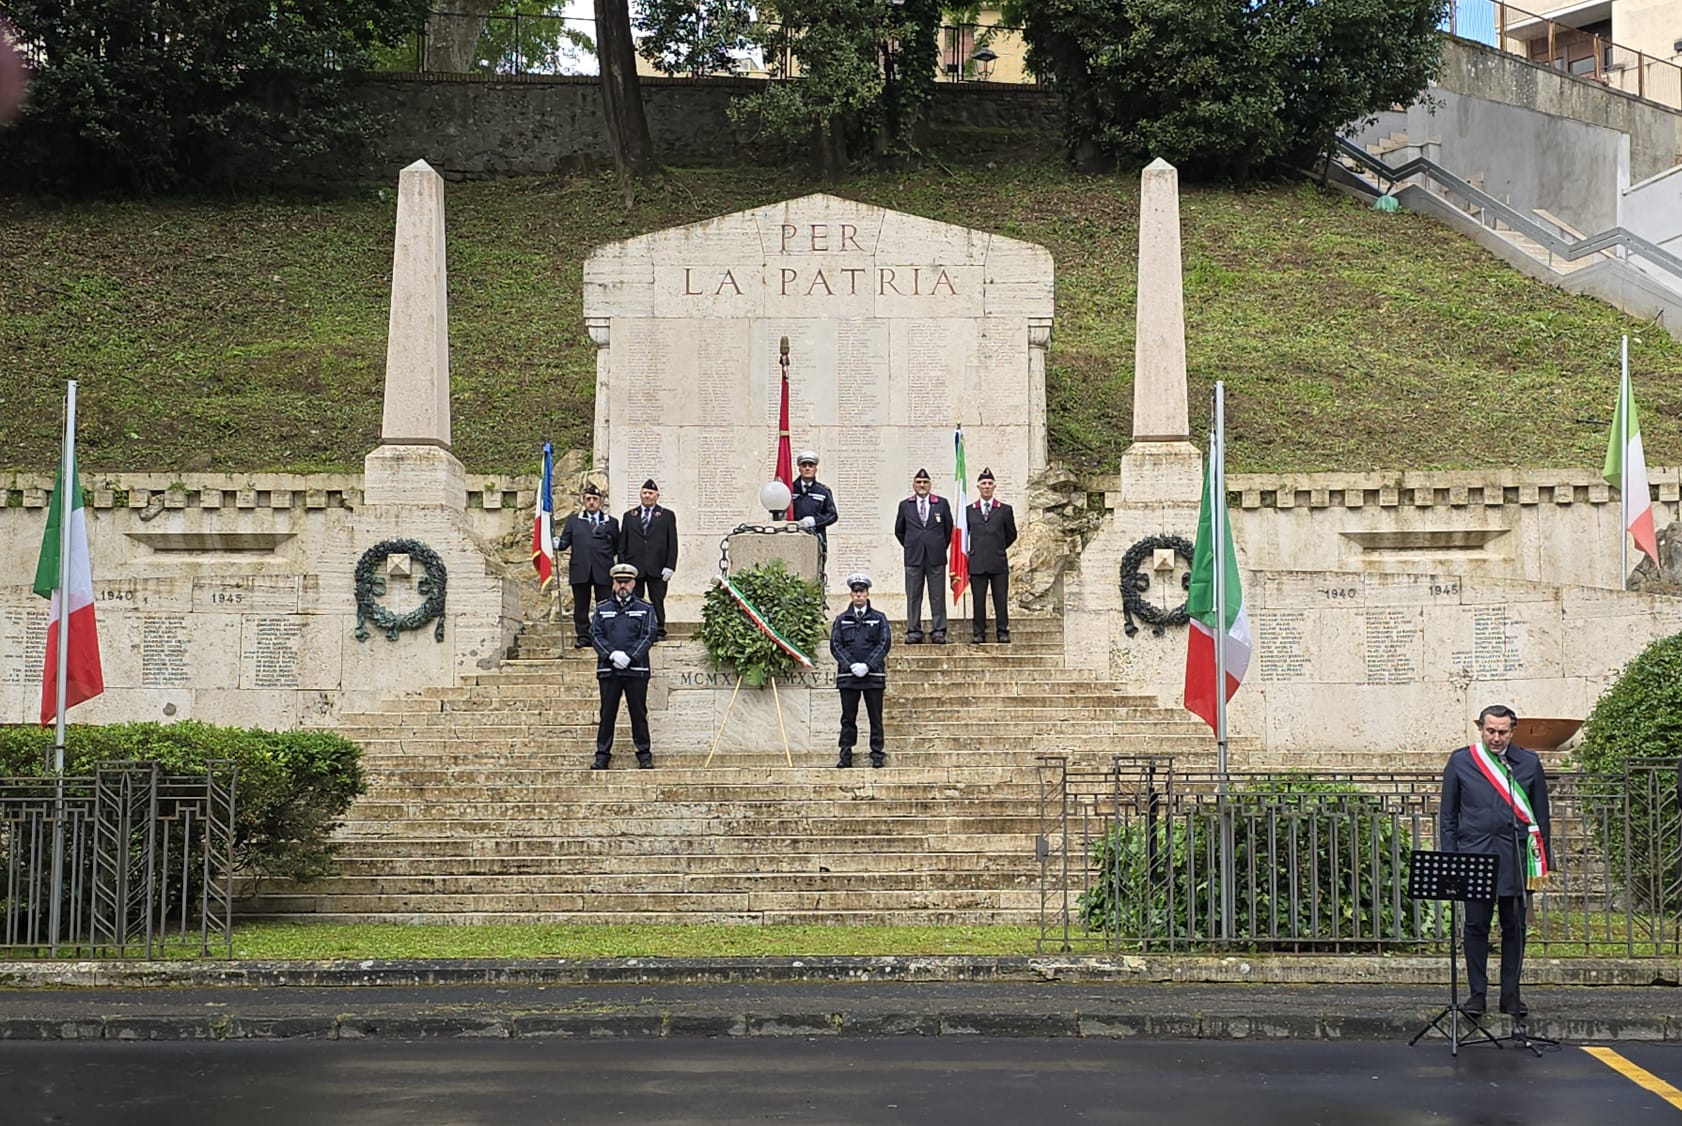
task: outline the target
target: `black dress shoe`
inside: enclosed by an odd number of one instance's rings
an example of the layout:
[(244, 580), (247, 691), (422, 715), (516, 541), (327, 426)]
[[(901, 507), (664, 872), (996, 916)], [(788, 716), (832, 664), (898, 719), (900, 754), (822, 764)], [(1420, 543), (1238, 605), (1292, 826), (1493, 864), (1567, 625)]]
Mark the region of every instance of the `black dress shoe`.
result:
[(935, 631), (931, 638), (932, 643), (938, 645), (945, 645), (947, 642), (946, 632), (942, 631)]
[(882, 768), (885, 764), (885, 756), (879, 753), (871, 754), (871, 764), (872, 768)]
[(1474, 1017), (1482, 1017), (1486, 1010), (1486, 1002), (1484, 997), (1475, 995), (1466, 999), (1459, 1007), (1461, 1012)]
[(668, 639), (668, 634), (666, 630), (662, 629), (657, 632), (656, 641), (664, 641)]
[(835, 768), (842, 769), (852, 768), (853, 764), (852, 754), (844, 751), (839, 757)]
[(592, 770), (605, 770), (609, 768), (610, 755), (598, 753), (595, 757), (590, 768)]
[(923, 643), (924, 635), (920, 632), (908, 632), (905, 637), (905, 643), (914, 645)]
[(997, 632), (997, 642), (1001, 644), (1008, 644), (1012, 641), (1008, 630), (1002, 630)]
[(981, 633), (972, 634), (972, 644), (983, 644), (987, 641), (985, 635)]
[(1521, 1000), (1513, 1003), (1502, 1001), (1499, 1007), (1501, 1013), (1510, 1015), (1516, 1020), (1523, 1021), (1528, 1015), (1528, 1006)]
[(573, 645), (573, 649), (584, 649), (591, 648), (593, 644), (589, 641), (584, 639), (576, 639)]
[(652, 769), (654, 765), (651, 753), (642, 753), (637, 756), (638, 762), (639, 769)]

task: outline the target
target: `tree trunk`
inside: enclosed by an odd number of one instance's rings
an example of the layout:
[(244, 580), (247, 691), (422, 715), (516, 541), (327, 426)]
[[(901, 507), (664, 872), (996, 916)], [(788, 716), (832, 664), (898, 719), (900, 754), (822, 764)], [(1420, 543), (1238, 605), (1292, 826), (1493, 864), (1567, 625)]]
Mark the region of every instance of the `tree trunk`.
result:
[(616, 166), (623, 180), (642, 179), (653, 174), (657, 168), (641, 95), (634, 41), (631, 34), (628, 0), (595, 0), (596, 42), (604, 114), (614, 152)]
[(430, 12), (426, 22), (425, 53), (420, 69), (427, 72), (448, 73), (466, 73), (473, 70), (474, 50), (483, 31), (489, 14), (498, 0), (444, 0), (443, 10)]

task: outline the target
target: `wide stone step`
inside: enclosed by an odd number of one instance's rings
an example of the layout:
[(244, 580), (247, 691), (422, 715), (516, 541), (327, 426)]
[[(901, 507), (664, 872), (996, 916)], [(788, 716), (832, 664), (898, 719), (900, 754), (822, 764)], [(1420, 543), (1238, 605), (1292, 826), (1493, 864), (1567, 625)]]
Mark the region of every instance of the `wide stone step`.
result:
[(577, 788), (560, 787), (544, 792), (517, 791), (475, 796), (448, 789), (403, 796), (388, 790), (358, 800), (346, 816), (355, 820), (426, 820), (434, 817), (452, 820), (534, 819), (552, 817), (589, 831), (599, 824), (626, 821), (683, 821), (704, 832), (763, 821), (823, 819), (835, 816), (834, 811), (874, 818), (927, 818), (937, 825), (980, 818), (1011, 817), (1025, 812), (1024, 798), (967, 796), (962, 798), (927, 796), (830, 801), (780, 797), (771, 793), (754, 800), (700, 801), (645, 801), (626, 793), (597, 797)]
[(727, 873), (605, 872), (552, 873), (338, 877), (307, 886), (262, 888), (261, 897), (436, 896), (520, 896), (690, 894), (694, 895), (835, 894), (851, 896), (927, 892), (999, 892), (1036, 884), (1031, 871), (1024, 869), (1014, 873), (934, 870), (872, 873), (800, 872)]
[[(744, 811), (718, 812), (708, 821), (655, 808), (609, 820), (596, 820), (587, 829), (596, 836), (716, 834), (731, 837), (751, 833), (777, 835), (803, 833), (815, 836), (874, 833), (928, 836), (962, 833), (1033, 833), (1039, 820), (1033, 812), (966, 815), (876, 814), (873, 807), (838, 813), (826, 803), (805, 814), (772, 814), (761, 817)], [(457, 832), (514, 835), (554, 832), (558, 824), (572, 824), (574, 820), (566, 806), (531, 803), (391, 802), (362, 800), (353, 807), (344, 823), (347, 833), (359, 825), (400, 822), (437, 824)]]
[(515, 912), (528, 917), (560, 912), (627, 913), (744, 914), (762, 912), (924, 910), (928, 911), (1029, 910), (1038, 907), (1038, 888), (1023, 889), (890, 890), (862, 892), (728, 890), (713, 892), (657, 891), (602, 893), (570, 892), (566, 893), (454, 894), (336, 894), (331, 892), (263, 894), (251, 901), (251, 910), (256, 913), (303, 911), (384, 914), (426, 913), (460, 915)]
[(1038, 921), (1038, 906), (1031, 908), (837, 910), (833, 909), (706, 912), (651, 910), (606, 911), (592, 910), (535, 912), (521, 910), (452, 912), (438, 911), (241, 910), (239, 917), (266, 921), (350, 925), (383, 924), (422, 925), (493, 925), (508, 924), (590, 926), (638, 924), (657, 926), (705, 924), (755, 926), (980, 926), (1035, 926)]
[(470, 802), (506, 808), (510, 799), (549, 806), (566, 805), (576, 807), (576, 818), (618, 816), (638, 808), (712, 810), (737, 809), (756, 814), (776, 810), (795, 812), (831, 805), (893, 812), (936, 811), (992, 812), (1018, 807), (1037, 796), (1037, 788), (1028, 784), (973, 788), (929, 786), (881, 787), (840, 793), (813, 787), (672, 787), (651, 793), (635, 786), (609, 787), (573, 780), (547, 785), (415, 783), (382, 779), (372, 784), (363, 801), (415, 803)]
[[(366, 877), (432, 877), (442, 873), (458, 877), (593, 874), (609, 871), (632, 871), (651, 875), (815, 873), (865, 874), (929, 873), (931, 854), (925, 851), (873, 851), (829, 850), (818, 853), (682, 854), (647, 853), (624, 856), (587, 851), (518, 855), (446, 854), (445, 846), (459, 841), (440, 841), (437, 855), (368, 856), (351, 854), (348, 847), (339, 855), (335, 879)], [(1031, 850), (1015, 854), (976, 853), (938, 853), (939, 872), (995, 872), (1011, 878), (1038, 872), (1038, 863)]]
[(897, 826), (887, 830), (863, 825), (848, 831), (718, 835), (564, 834), (552, 821), (533, 826), (496, 825), (494, 834), (486, 832), (484, 822), (433, 821), (423, 824), (389, 823), (347, 823), (334, 835), (346, 856), (429, 855), (541, 855), (598, 852), (602, 855), (748, 855), (777, 852), (790, 855), (821, 855), (827, 852), (898, 851), (1018, 854), (1033, 847), (1034, 835), (1020, 830), (917, 833)]

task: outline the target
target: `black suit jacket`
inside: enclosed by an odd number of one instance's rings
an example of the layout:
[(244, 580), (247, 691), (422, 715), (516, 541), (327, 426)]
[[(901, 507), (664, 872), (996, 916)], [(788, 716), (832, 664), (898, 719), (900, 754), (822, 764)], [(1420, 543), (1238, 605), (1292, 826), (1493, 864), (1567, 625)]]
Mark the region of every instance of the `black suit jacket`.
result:
[(929, 513), (927, 525), (919, 520), (918, 499), (914, 494), (899, 503), (894, 533), (904, 550), (904, 566), (909, 567), (928, 567), (945, 566), (948, 559), (948, 551), (953, 529), (951, 508), (948, 501), (931, 493), (929, 497)]
[(609, 586), (611, 579), (610, 570), (615, 561), (620, 535), (618, 520), (604, 513), (600, 515), (600, 523), (593, 523), (580, 511), (567, 517), (555, 544), (557, 552), (571, 550), (568, 566), (568, 582), (572, 587), (587, 584), (598, 587)]
[(1017, 530), (1011, 505), (994, 499), (988, 519), (983, 520), (980, 500), (973, 502), (965, 509), (970, 540), (969, 571), (972, 575), (1007, 575), (1009, 568), (1007, 550), (1017, 540)]
[[(1443, 851), (1494, 854), (1499, 857), (1497, 896), (1518, 896), (1525, 892), (1524, 870), (1514, 834), (1512, 809), (1479, 769), (1468, 746), (1453, 751), (1445, 768), (1439, 819), (1439, 843)], [(1539, 755), (1525, 748), (1509, 745), (1508, 752), (1512, 775), (1530, 799), (1542, 835), (1551, 870), (1553, 852), (1547, 788)]]
[(671, 511), (655, 505), (648, 530), (644, 532), (641, 523), (641, 506), (628, 510), (621, 519), (618, 555), (620, 560), (636, 565), (642, 577), (659, 579), (662, 568), (676, 569), (678, 557), (678, 537), (675, 516)]

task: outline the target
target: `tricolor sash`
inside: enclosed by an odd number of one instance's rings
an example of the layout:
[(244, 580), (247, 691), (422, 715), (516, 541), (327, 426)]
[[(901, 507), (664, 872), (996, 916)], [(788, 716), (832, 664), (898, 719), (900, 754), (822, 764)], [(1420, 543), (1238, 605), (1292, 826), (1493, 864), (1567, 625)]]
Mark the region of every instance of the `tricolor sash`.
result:
[(1508, 770), (1498, 765), (1481, 740), (1469, 746), (1473, 763), (1496, 791), (1524, 822), (1527, 828), (1527, 847), (1525, 851), (1525, 885), (1528, 890), (1536, 890), (1543, 886), (1549, 873), (1545, 846), (1541, 831), (1528, 795)]

